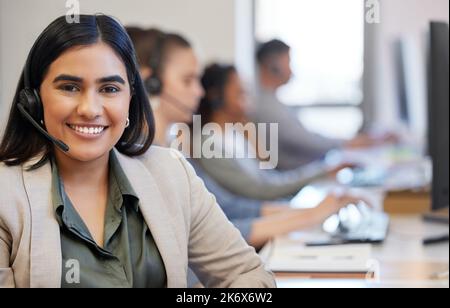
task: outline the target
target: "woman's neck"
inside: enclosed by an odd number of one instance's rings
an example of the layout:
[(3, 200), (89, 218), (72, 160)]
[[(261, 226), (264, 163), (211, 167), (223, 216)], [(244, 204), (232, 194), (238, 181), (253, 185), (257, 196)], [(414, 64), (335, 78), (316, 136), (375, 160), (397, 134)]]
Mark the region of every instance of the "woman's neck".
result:
[(168, 142), (167, 137), (169, 129), (172, 123), (165, 116), (160, 108), (156, 108), (155, 110), (154, 108), (155, 128), (155, 134), (154, 143), (160, 146), (166, 147), (168, 146)]
[(108, 182), (109, 160), (109, 152), (100, 157), (92, 161), (84, 162), (76, 160), (57, 150), (55, 150), (55, 157), (59, 173), (63, 181), (65, 186), (82, 190), (97, 190), (101, 187), (107, 186)]

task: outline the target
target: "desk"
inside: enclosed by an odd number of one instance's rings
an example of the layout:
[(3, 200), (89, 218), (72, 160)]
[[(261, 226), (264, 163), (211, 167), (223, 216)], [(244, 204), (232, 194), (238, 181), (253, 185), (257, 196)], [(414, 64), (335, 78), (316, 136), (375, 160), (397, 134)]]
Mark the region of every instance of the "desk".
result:
[(368, 281), (349, 276), (344, 278), (324, 275), (318, 279), (308, 278), (301, 274), (276, 274), (278, 286), (283, 288), (334, 287), (342, 288), (349, 287), (363, 288), (368, 287), (378, 288), (383, 287), (449, 287), (449, 279), (439, 280), (433, 280), (431, 275), (449, 270), (449, 244), (445, 243), (440, 245), (422, 246), (422, 239), (428, 236), (448, 233), (449, 229), (448, 225), (442, 225), (424, 222), (420, 214), (412, 215), (391, 215), (391, 227), (386, 241), (381, 245), (373, 247), (373, 258), (380, 263), (380, 275), (378, 281)]
[[(450, 226), (429, 223), (422, 220), (422, 214), (428, 212), (430, 208), (430, 195), (427, 190), (386, 193), (383, 188), (372, 188), (370, 194), (374, 200), (367, 200), (378, 209), (382, 209), (390, 215), (390, 230), (384, 244), (373, 246), (372, 257), (379, 266), (379, 275), (377, 281), (364, 279), (362, 275), (314, 274), (312, 278), (308, 278), (306, 274), (290, 273), (276, 274), (278, 287), (375, 287), (449, 287), (449, 279), (439, 280), (431, 279), (434, 274), (449, 271), (449, 244), (445, 243), (440, 245), (422, 246), (422, 240), (427, 237), (448, 234)], [(396, 171), (400, 177), (394, 175), (393, 179), (409, 185), (416, 178), (421, 180), (416, 183), (428, 182), (428, 163), (423, 163), (421, 157), (414, 151), (410, 152), (417, 154), (400, 161), (392, 155), (394, 149), (380, 149), (356, 151), (348, 151), (340, 154), (347, 161), (361, 161), (363, 165), (393, 166), (398, 165), (403, 166)], [(315, 230), (293, 233), (288, 237), (305, 242), (310, 241), (314, 236)], [(315, 187), (321, 189), (335, 186), (335, 181), (330, 180), (311, 184)], [(314, 193), (306, 198), (314, 197)]]

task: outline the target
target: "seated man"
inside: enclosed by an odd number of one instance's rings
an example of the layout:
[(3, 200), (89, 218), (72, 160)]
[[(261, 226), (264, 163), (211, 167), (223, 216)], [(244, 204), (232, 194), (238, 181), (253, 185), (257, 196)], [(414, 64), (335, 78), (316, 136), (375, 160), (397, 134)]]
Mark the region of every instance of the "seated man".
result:
[(259, 68), (259, 87), (256, 99), (257, 106), (252, 111), (250, 115), (252, 121), (256, 123), (279, 123), (279, 158), (278, 169), (287, 170), (293, 169), (321, 158), (330, 150), (346, 146), (349, 147), (365, 147), (375, 145), (394, 138), (389, 136), (378, 139), (373, 138), (363, 134), (356, 137), (352, 140), (343, 140), (328, 138), (314, 133), (305, 128), (291, 110), (278, 99), (275, 92), (282, 86), (286, 84), (290, 81), (292, 74), (290, 63), (290, 47), (282, 41), (277, 40), (273, 40), (261, 45), (257, 52), (257, 60)]

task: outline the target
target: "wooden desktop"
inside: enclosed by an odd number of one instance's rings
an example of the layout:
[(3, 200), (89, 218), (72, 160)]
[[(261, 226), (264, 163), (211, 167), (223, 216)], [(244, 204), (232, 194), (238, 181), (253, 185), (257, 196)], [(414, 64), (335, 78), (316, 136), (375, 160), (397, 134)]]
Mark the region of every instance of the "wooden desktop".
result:
[[(371, 277), (367, 278), (360, 274), (327, 274), (275, 273), (279, 287), (396, 287), (449, 287), (448, 273), (449, 267), (449, 243), (444, 243), (427, 246), (423, 246), (423, 238), (448, 233), (449, 229), (448, 225), (426, 222), (422, 215), (430, 210), (430, 198), (427, 192), (403, 192), (399, 194), (387, 194), (385, 200), (385, 211), (389, 213), (391, 220), (389, 233), (383, 244), (373, 246), (372, 257), (379, 262), (379, 272), (377, 277)], [(413, 207), (407, 206), (413, 201)]]

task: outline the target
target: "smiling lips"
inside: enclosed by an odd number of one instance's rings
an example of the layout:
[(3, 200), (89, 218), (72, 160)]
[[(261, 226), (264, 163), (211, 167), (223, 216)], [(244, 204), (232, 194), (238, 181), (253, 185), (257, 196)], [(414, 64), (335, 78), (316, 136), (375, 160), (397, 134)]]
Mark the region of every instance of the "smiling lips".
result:
[(94, 135), (99, 135), (109, 126), (93, 125), (80, 125), (68, 124), (67, 126), (78, 133), (87, 135), (96, 136)]

